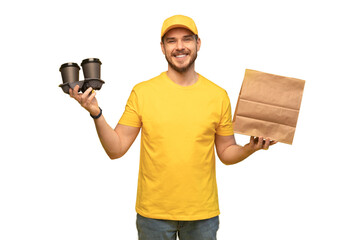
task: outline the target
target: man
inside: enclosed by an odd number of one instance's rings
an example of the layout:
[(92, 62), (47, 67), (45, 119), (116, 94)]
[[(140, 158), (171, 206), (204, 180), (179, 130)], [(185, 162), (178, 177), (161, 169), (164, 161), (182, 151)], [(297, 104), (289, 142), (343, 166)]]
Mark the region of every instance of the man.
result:
[(94, 119), (97, 132), (103, 147), (110, 158), (114, 159), (122, 157), (130, 147), (142, 127), (141, 138), (140, 165), (136, 206), (138, 236), (142, 240), (176, 239), (177, 234), (180, 239), (204, 240), (216, 239), (216, 235), (219, 225), (219, 211), (215, 167), (214, 143), (219, 159), (225, 164), (236, 164), (258, 150), (267, 148), (276, 142), (266, 138), (260, 137), (256, 138), (252, 137), (247, 145), (243, 146), (236, 145), (232, 124), (230, 101), (226, 91), (196, 72), (194, 65), (201, 43), (195, 23), (191, 18), (180, 15), (176, 15), (165, 20), (161, 32), (161, 49), (168, 63), (168, 71), (152, 79), (139, 83), (133, 88), (120, 121), (114, 130), (107, 124), (95, 97), (96, 93), (89, 88), (84, 94), (77, 93), (78, 87), (70, 91), (70, 95), (78, 101), (90, 114)]

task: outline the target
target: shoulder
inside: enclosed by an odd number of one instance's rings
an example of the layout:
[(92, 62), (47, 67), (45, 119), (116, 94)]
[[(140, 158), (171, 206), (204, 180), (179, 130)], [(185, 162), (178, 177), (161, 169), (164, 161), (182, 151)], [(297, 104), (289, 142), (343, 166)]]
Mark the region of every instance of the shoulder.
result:
[(161, 77), (162, 74), (159, 75), (148, 80), (137, 83), (133, 88), (133, 91), (138, 92), (142, 92), (151, 90), (159, 81)]
[(225, 89), (216, 84), (200, 74), (199, 73), (199, 77), (201, 77), (203, 82), (204, 82), (204, 85), (207, 89), (207, 91), (211, 91), (212, 94), (217, 94), (223, 96), (227, 96), (227, 93)]

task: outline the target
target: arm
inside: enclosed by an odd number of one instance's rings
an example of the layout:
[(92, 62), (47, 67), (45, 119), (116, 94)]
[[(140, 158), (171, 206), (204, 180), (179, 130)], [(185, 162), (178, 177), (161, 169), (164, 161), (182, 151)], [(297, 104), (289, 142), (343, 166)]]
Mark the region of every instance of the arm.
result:
[(250, 137), (250, 142), (244, 146), (238, 145), (236, 143), (234, 135), (228, 136), (222, 136), (215, 134), (215, 143), (217, 154), (219, 158), (224, 164), (229, 165), (235, 164), (245, 159), (252, 154), (257, 151), (261, 149), (268, 150), (269, 146), (275, 144), (277, 141), (271, 141), (267, 137), (265, 141), (263, 137), (253, 138), (255, 137)]
[[(118, 124), (115, 129), (111, 128), (106, 121), (102, 114), (98, 119), (94, 119), (95, 126), (101, 143), (105, 151), (110, 158), (114, 159), (122, 157), (128, 150), (136, 138), (140, 130), (140, 127), (134, 127)], [(90, 114), (94, 116), (98, 115), (100, 111), (96, 98), (95, 99), (96, 92), (90, 88), (86, 90), (83, 94), (79, 94), (78, 91), (79, 87), (77, 85), (74, 90), (70, 89), (70, 96), (79, 102), (81, 106), (85, 108)]]
[(113, 160), (122, 157), (128, 150), (132, 144), (135, 140), (140, 130), (140, 127), (135, 127), (118, 124), (114, 130), (108, 125), (103, 116), (99, 118), (94, 120), (98, 136), (103, 147), (109, 158)]

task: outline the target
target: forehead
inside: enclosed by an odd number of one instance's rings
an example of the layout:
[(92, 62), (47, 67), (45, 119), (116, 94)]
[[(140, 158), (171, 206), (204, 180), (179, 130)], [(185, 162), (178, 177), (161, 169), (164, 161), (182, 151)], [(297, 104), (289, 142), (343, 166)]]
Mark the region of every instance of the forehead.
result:
[(180, 38), (184, 36), (191, 35), (195, 34), (189, 30), (185, 28), (175, 28), (170, 30), (165, 34), (165, 36), (163, 37), (167, 38), (171, 38), (175, 37), (176, 38)]

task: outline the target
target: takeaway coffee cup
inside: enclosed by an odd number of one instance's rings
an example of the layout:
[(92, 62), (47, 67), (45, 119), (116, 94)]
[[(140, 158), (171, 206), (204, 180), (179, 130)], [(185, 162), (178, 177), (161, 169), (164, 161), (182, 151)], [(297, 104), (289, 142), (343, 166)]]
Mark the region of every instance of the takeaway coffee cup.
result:
[(79, 72), (80, 68), (77, 63), (69, 62), (70, 63), (66, 63), (62, 64), (59, 70), (61, 73), (63, 83), (71, 83), (79, 81)]
[(70, 88), (74, 89), (75, 85), (79, 85), (79, 92), (83, 85), (83, 81), (79, 81), (79, 72), (80, 68), (77, 63), (69, 62), (70, 63), (66, 63), (62, 64), (59, 70), (61, 73), (63, 84), (58, 85), (60, 86), (65, 93), (69, 94), (69, 90)]
[(100, 68), (101, 64), (102, 64), (100, 60), (96, 58), (86, 58), (88, 59), (84, 59), (81, 64), (82, 67), (85, 80), (88, 79), (101, 79)]

